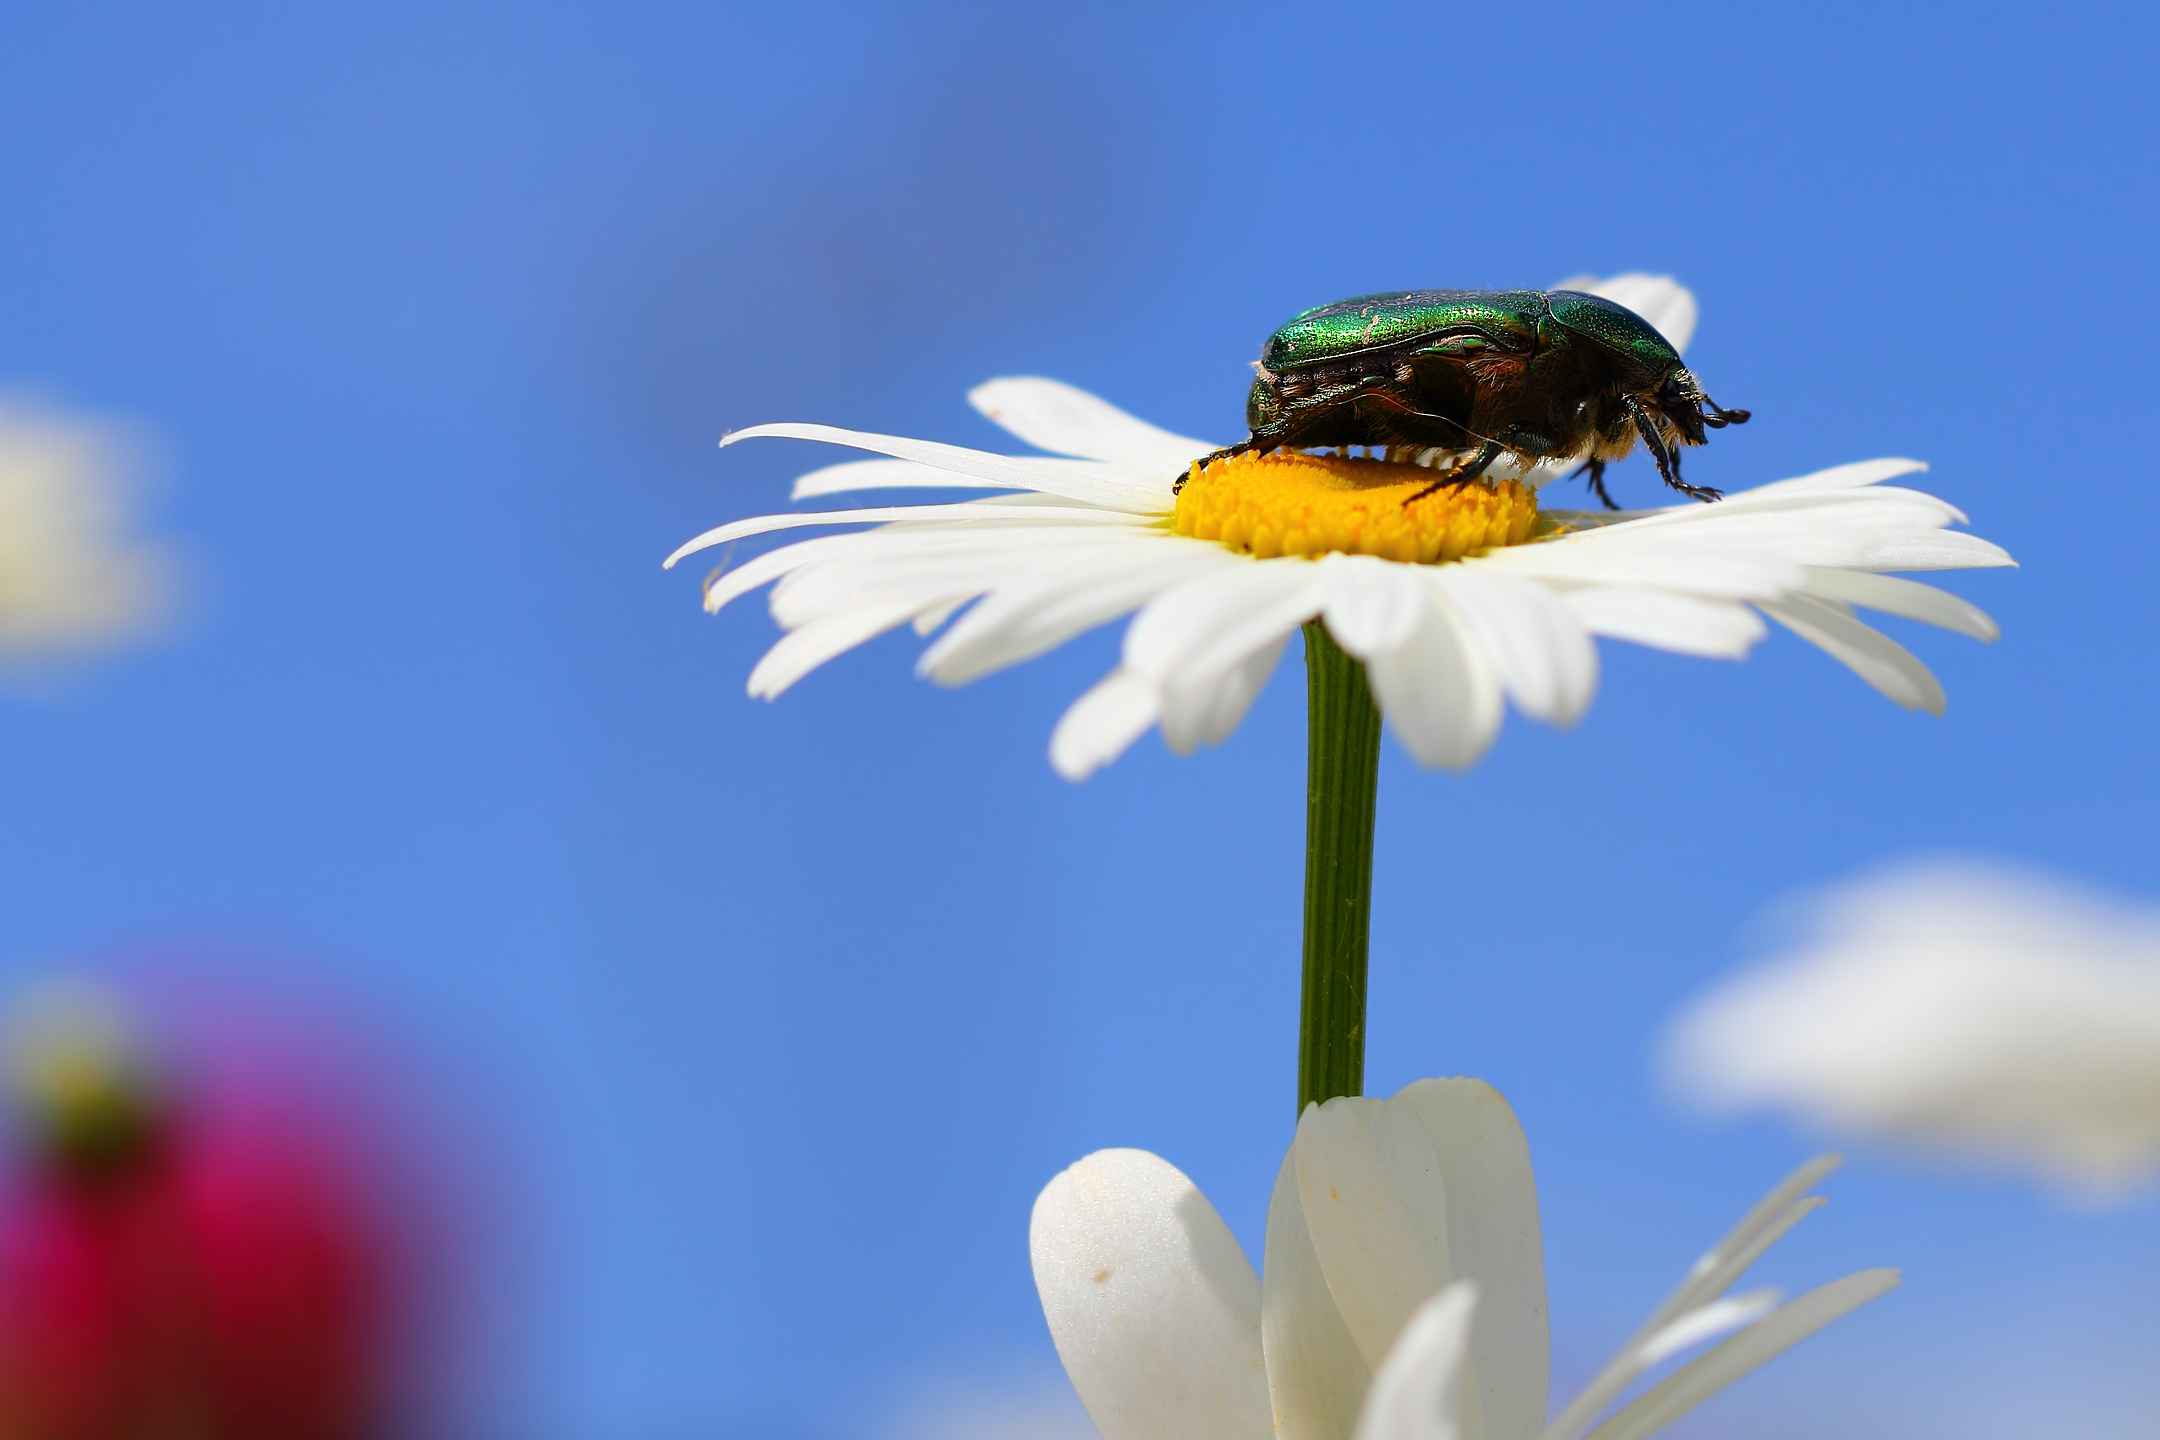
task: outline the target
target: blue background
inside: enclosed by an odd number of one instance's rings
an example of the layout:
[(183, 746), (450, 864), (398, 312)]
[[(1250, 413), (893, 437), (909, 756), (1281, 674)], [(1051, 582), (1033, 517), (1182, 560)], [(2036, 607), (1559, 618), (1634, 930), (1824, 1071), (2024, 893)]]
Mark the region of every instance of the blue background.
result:
[[(1184, 1165), (1253, 1249), (1290, 1120), (1301, 839), (1302, 683), (1293, 658), (1225, 748), (1178, 761), (1153, 739), (1082, 787), (1056, 780), (1043, 757), (1053, 720), (1115, 657), (1114, 629), (954, 694), (912, 680), (913, 639), (889, 636), (767, 707), (741, 685), (774, 630), (755, 601), (713, 621), (659, 556), (710, 523), (782, 506), (791, 476), (838, 455), (774, 441), (718, 453), (725, 429), (805, 418), (998, 446), (961, 396), (992, 373), (1056, 374), (1183, 432), (1233, 437), (1255, 342), (1289, 311), (1345, 293), (1413, 285), (1538, 285), (1580, 270), (1669, 270), (1697, 290), (1705, 317), (1690, 359), (1757, 422), (1708, 451), (1697, 479), (1744, 485), (1876, 453), (1911, 453), (2025, 568), (1952, 579), (2004, 625), (1993, 649), (1930, 631), (1916, 641), (1952, 696), (1945, 719), (1904, 714), (1788, 636), (1737, 668), (1610, 646), (1593, 712), (1573, 734), (1511, 718), (1493, 755), (1466, 778), (1383, 764), (1369, 1086), (1441, 1072), (1484, 1075), (1519, 1106), (1541, 1173), (1559, 1385), (1582, 1379), (1722, 1227), (1814, 1142), (1773, 1122), (1711, 1129), (1668, 1107), (1649, 1064), (1658, 1025), (1750, 947), (1750, 919), (1778, 895), (1912, 852), (1983, 851), (2153, 896), (2152, 410), (2153, 23), (2141, 13), (1823, 6), (1811, 19), (1604, 5), (1528, 16), (1383, 2), (1346, 11), (1084, 7), (124, 7), (11, 12), (0, 42), (0, 381), (154, 425), (169, 478), (154, 523), (186, 539), (202, 582), (177, 638), (0, 704), (7, 761), (4, 978), (204, 937), (260, 955), (268, 981), (355, 997), (414, 1057), (491, 1076), (443, 1103), (518, 1145), (521, 1225), (497, 1361), (473, 1387), (471, 1434), (886, 1434), (938, 1387), (1065, 1399), (1026, 1269), (1026, 1208), (1047, 1176), (1093, 1146), (1137, 1143)], [(1904, 1265), (1904, 1290), (1705, 1411), (1680, 1434), (2121, 1433), (2160, 1399), (2148, 1360), (2160, 1206), (2084, 1214), (2022, 1187), (1864, 1152), (1763, 1275), (1798, 1288), (1865, 1263)], [(1662, 498), (1639, 463), (1613, 476), (1623, 500)]]

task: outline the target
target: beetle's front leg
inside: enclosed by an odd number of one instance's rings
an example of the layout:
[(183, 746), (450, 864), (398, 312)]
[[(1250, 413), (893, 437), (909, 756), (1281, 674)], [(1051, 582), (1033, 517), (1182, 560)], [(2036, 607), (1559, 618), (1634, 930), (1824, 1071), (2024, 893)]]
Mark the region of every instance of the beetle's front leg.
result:
[(1628, 397), (1625, 403), (1640, 435), (1651, 452), (1661, 476), (1668, 485), (1693, 499), (1706, 502), (1722, 499), (1724, 493), (1716, 488), (1696, 486), (1681, 479), (1674, 451), (1633, 397)]
[(1250, 439), (1234, 445), (1217, 449), (1190, 463), (1185, 471), (1181, 472), (1173, 482), (1171, 492), (1174, 497), (1181, 493), (1187, 482), (1196, 469), (1203, 469), (1217, 461), (1230, 458), (1262, 447), (1258, 441)]
[(1398, 393), (1398, 380), (1390, 375), (1375, 375), (1318, 390), (1310, 395), (1283, 402), (1280, 412), (1272, 422), (1252, 432), (1247, 440), (1213, 451), (1194, 462), (1172, 482), (1171, 494), (1179, 495), (1196, 466), (1202, 469), (1216, 461), (1259, 450), (1294, 446), (1313, 418), (1320, 418), (1360, 399), (1375, 397), (1392, 399), (1398, 408), (1408, 408)]
[(1503, 452), (1503, 447), (1497, 442), (1487, 442), (1470, 460), (1441, 476), (1402, 502), (1405, 507), (1442, 489), (1458, 486), (1477, 479)]

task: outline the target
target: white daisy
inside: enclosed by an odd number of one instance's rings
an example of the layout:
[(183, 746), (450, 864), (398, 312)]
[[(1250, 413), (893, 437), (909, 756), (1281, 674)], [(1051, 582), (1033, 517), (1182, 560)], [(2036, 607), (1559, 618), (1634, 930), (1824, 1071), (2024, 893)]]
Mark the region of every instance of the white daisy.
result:
[[(1020, 457), (814, 424), (765, 424), (730, 434), (722, 444), (763, 436), (824, 440), (890, 457), (837, 464), (801, 477), (796, 499), (887, 488), (944, 487), (1010, 492), (986, 499), (762, 516), (725, 524), (689, 541), (666, 562), (758, 534), (803, 527), (871, 524), (876, 528), (791, 544), (710, 576), (704, 596), (709, 611), (774, 580), (771, 606), (786, 634), (751, 672), (750, 694), (772, 698), (823, 662), (903, 623), (939, 636), (920, 658), (921, 675), (955, 685), (1039, 654), (1087, 629), (1135, 611), (1119, 667), (1068, 709), (1052, 737), (1051, 760), (1066, 777), (1084, 778), (1156, 725), (1177, 753), (1222, 740), (1237, 726), (1299, 625), (1318, 617), (1341, 648), (1362, 661), (1386, 720), (1421, 763), (1463, 768), (1491, 744), (1506, 700), (1536, 718), (1570, 724), (1587, 708), (1597, 680), (1596, 635), (1702, 657), (1740, 658), (1765, 634), (1765, 614), (1831, 654), (1901, 706), (1940, 712), (1944, 692), (1917, 657), (1855, 616), (1856, 606), (1921, 620), (1987, 641), (1997, 629), (1978, 609), (1944, 591), (1882, 573), (2012, 564), (2002, 548), (1949, 527), (1965, 518), (1941, 499), (1882, 483), (1926, 468), (1914, 459), (1863, 460), (1730, 495), (1722, 501), (1626, 513), (1538, 511), (1536, 486), (1568, 468), (1556, 462), (1402, 503), (1431, 477), (1427, 468), (1285, 450), (1191, 467), (1214, 443), (1170, 434), (1056, 380), (1007, 377), (971, 391), (973, 406), (1026, 442), (1068, 458)], [(1693, 297), (1669, 280), (1629, 275), (1590, 286), (1650, 318), (1678, 346), (1693, 329)]]
[(2031, 1172), (2092, 1198), (2108, 1198), (2160, 1175), (2160, 909), (2105, 900), (2036, 876), (1970, 862), (1941, 862), (1869, 876), (1794, 907), (1806, 928), (1767, 962), (1724, 981), (1687, 1008), (1668, 1035), (1667, 1062), (1678, 1086), (1699, 1103), (1721, 1109), (1774, 1105), (1837, 1131), (1882, 1135)]
[(104, 648), (156, 630), (169, 618), (175, 579), (174, 556), (164, 547), (128, 535), (136, 448), (123, 428), (38, 403), (0, 397), (0, 660)]
[[(1378, 1440), (1634, 1440), (1662, 1429), (1711, 1395), (1897, 1283), (1895, 1271), (1861, 1271), (1781, 1305), (1773, 1292), (1725, 1293), (1767, 1249), (1822, 1202), (1805, 1192), (1836, 1164), (1829, 1156), (1799, 1168), (1714, 1246), (1573, 1403), (1548, 1419), (1548, 1332), (1537, 1201), (1525, 1140), (1509, 1106), (1489, 1085), (1459, 1079), (1418, 1081), (1387, 1100), (1345, 1097), (1307, 1108), (1277, 1179), (1268, 1213), (1264, 1267), (1257, 1277), (1216, 1211), (1185, 1175), (1147, 1151), (1103, 1150), (1056, 1176), (1037, 1200), (1029, 1236), (1037, 1288), (1061, 1361), (1092, 1418), (1110, 1440), (1193, 1435)], [(1600, 1421), (1643, 1374), (1685, 1350), (1722, 1335), (1723, 1340)]]

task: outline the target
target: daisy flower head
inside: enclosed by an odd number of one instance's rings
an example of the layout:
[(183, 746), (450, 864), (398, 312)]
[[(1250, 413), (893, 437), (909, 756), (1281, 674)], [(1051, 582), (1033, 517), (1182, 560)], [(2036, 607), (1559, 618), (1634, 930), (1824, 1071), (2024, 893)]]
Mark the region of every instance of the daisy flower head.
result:
[[(1541, 509), (1538, 490), (1571, 462), (1503, 462), (1478, 481), (1431, 490), (1454, 456), (1393, 446), (1362, 455), (1278, 450), (1196, 464), (1218, 446), (1164, 431), (1068, 384), (1009, 377), (981, 384), (968, 397), (980, 412), (1046, 455), (1016, 456), (815, 424), (760, 424), (725, 438), (789, 437), (849, 446), (882, 457), (827, 466), (797, 480), (795, 499), (888, 489), (943, 488), (998, 492), (967, 500), (774, 514), (727, 523), (686, 542), (666, 563), (748, 537), (804, 527), (871, 526), (792, 543), (711, 575), (704, 590), (710, 612), (772, 581), (771, 610), (785, 633), (749, 676), (750, 694), (772, 698), (824, 662), (902, 624), (934, 637), (917, 667), (927, 679), (956, 685), (1040, 654), (1093, 627), (1131, 614), (1118, 667), (1074, 703), (1052, 733), (1051, 762), (1068, 779), (1088, 776), (1153, 727), (1181, 754), (1233, 732), (1300, 626), (1315, 621), (1362, 666), (1388, 725), (1421, 764), (1465, 768), (1491, 745), (1505, 706), (1560, 725), (1580, 717), (1596, 689), (1598, 636), (1711, 659), (1744, 657), (1773, 620), (1824, 650), (1901, 706), (1940, 712), (1944, 692), (1920, 659), (1856, 615), (1862, 607), (1992, 640), (1993, 621), (1956, 595), (1887, 572), (2011, 565), (2003, 549), (1955, 528), (1965, 517), (1942, 500), (1890, 482), (1925, 469), (1916, 459), (1863, 460), (1731, 494), (1721, 501), (1615, 513)], [(1632, 275), (1573, 282), (1637, 311), (1679, 349), (1694, 330), (1694, 298), (1669, 279)]]
[[(1823, 1202), (1807, 1193), (1836, 1163), (1827, 1156), (1799, 1168), (1707, 1253), (1572, 1403), (1548, 1415), (1549, 1338), (1538, 1204), (1525, 1139), (1510, 1107), (1491, 1087), (1470, 1079), (1421, 1080), (1385, 1100), (1344, 1096), (1306, 1109), (1278, 1176), (1268, 1211), (1263, 1264), (1257, 1276), (1212, 1205), (1175, 1166), (1142, 1150), (1102, 1150), (1079, 1161), (1048, 1184), (1035, 1205), (1029, 1242), (1038, 1292), (1061, 1360), (1089, 1413), (1108, 1440), (1179, 1435), (1347, 1440), (1634, 1440), (1656, 1433), (1723, 1388), (1896, 1284), (1895, 1271), (1863, 1270), (1785, 1302), (1773, 1291), (1728, 1292), (1765, 1251)], [(1719, 1342), (1621, 1403), (1650, 1371), (1712, 1340)]]

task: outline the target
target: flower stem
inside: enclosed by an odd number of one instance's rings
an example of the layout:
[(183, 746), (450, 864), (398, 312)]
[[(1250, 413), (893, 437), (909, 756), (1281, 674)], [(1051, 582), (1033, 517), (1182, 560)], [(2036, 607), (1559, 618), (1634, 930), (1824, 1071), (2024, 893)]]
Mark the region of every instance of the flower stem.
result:
[(1298, 1110), (1333, 1097), (1362, 1094), (1367, 978), (1367, 961), (1380, 721), (1362, 663), (1343, 651), (1317, 619), (1303, 626), (1308, 680), (1307, 838), (1303, 968), (1299, 1052)]

